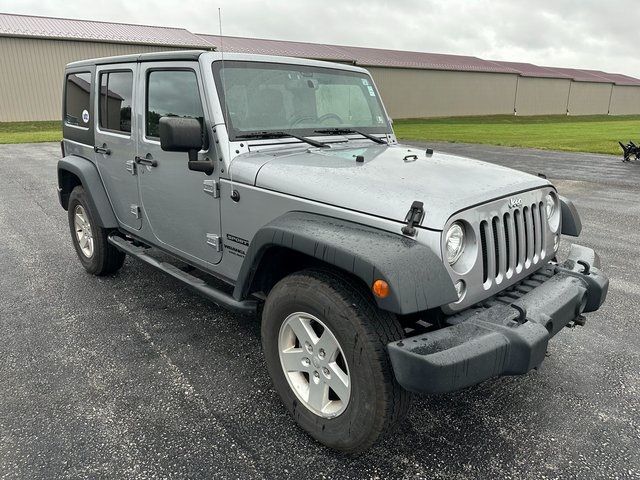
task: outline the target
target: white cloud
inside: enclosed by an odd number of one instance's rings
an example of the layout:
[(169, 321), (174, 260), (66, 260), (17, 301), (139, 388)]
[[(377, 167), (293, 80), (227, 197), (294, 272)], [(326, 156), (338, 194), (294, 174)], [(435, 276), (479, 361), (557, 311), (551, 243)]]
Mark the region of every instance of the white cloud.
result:
[(325, 0), (321, 2), (306, 0), (275, 0), (268, 2), (253, 0), (225, 0), (217, 2), (192, 0), (171, 1), (163, 0), (94, 0), (90, 1), (24, 0), (0, 0), (0, 12), (64, 17), (181, 27), (197, 33), (218, 33), (218, 7), (222, 8), (224, 33), (230, 35), (339, 44), (478, 56), (482, 58), (528, 62), (544, 65), (597, 69), (640, 77), (640, 57), (638, 53), (636, 28), (640, 23), (640, 11), (635, 0), (529, 0), (403, 0), (394, 2), (385, 0)]

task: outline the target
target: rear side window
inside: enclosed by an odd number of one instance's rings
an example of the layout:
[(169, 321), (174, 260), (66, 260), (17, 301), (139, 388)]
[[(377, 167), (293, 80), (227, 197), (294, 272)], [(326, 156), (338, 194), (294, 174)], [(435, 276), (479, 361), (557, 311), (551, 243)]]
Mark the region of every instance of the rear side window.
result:
[(132, 99), (132, 93), (133, 75), (132, 71), (120, 71), (118, 72), (105, 72), (100, 74), (100, 95), (99, 124), (101, 128), (114, 131), (129, 133), (131, 132)]
[(155, 138), (159, 137), (159, 119), (165, 116), (172, 116), (194, 118), (200, 121), (200, 125), (204, 125), (203, 118), (203, 111), (195, 72), (190, 70), (167, 70), (165, 71), (152, 71), (148, 74), (147, 85), (146, 124), (146, 136)]
[(86, 127), (89, 127), (90, 113), (91, 72), (81, 72), (67, 75), (65, 89), (65, 121), (67, 124)]

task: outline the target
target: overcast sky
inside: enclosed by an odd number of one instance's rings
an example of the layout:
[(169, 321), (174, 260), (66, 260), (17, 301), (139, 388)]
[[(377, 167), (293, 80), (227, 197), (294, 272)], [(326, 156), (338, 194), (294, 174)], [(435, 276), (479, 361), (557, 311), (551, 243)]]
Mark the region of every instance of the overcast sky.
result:
[(595, 69), (640, 77), (640, 51), (639, 45), (640, 6), (637, 0), (402, 0), (395, 1), (373, 0), (272, 0), (268, 1), (246, 0), (201, 1), (197, 0), (70, 0), (0, 0), (0, 12), (182, 27), (196, 33), (218, 33), (218, 7), (222, 8), (223, 34), (265, 38), (469, 55), (489, 59), (529, 62), (534, 64)]

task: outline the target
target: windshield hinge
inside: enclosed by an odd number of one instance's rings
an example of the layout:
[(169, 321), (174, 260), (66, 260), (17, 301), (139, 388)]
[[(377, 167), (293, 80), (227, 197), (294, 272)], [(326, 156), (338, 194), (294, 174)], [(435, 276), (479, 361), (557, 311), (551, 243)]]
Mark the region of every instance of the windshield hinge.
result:
[(417, 232), (416, 231), (415, 225), (419, 224), (423, 219), (424, 215), (423, 202), (414, 201), (411, 206), (405, 218), (407, 225), (403, 226), (401, 230), (403, 234), (410, 236), (415, 236)]

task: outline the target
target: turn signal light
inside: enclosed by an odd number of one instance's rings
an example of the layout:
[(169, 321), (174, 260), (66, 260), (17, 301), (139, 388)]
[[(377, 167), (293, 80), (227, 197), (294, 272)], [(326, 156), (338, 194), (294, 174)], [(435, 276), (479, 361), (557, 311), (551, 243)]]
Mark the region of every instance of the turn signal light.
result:
[(372, 287), (372, 291), (375, 296), (379, 298), (387, 298), (390, 293), (390, 288), (387, 282), (383, 280), (379, 279), (373, 283)]

